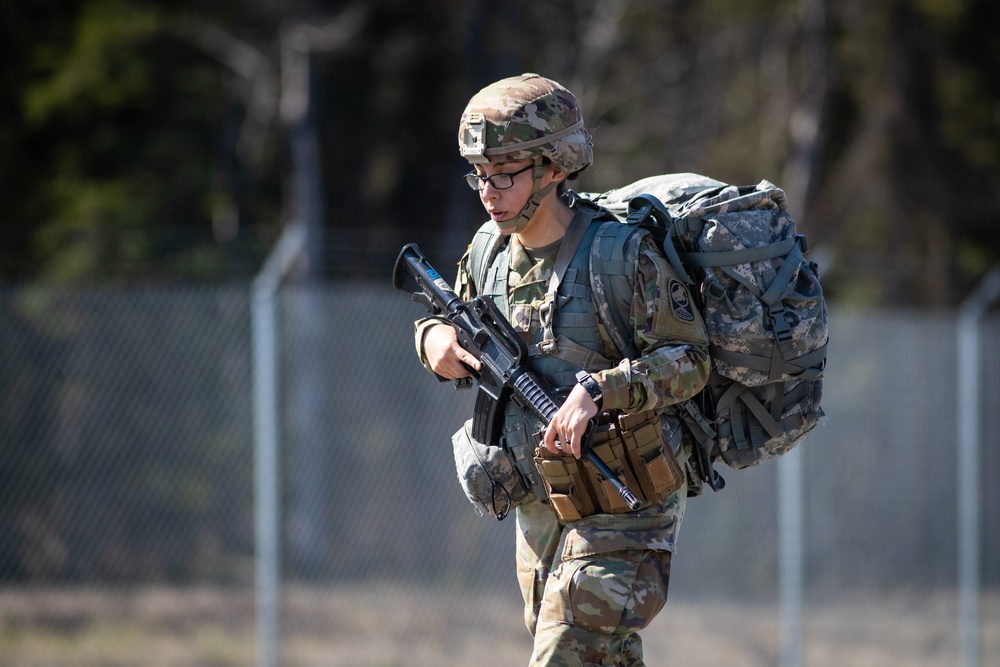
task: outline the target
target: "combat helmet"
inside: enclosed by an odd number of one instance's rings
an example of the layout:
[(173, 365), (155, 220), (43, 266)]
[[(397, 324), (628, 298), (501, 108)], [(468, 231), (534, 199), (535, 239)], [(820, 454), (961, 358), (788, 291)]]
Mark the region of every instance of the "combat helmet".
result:
[(521, 231), (530, 219), (541, 201), (556, 184), (541, 188), (543, 158), (547, 158), (561, 171), (569, 175), (586, 168), (593, 160), (592, 145), (576, 97), (561, 84), (536, 74), (529, 73), (501, 80), (482, 89), (470, 101), (461, 117), (458, 137), (460, 152), (472, 165), (500, 161), (517, 160), (529, 158), (534, 161), (532, 194), (516, 220), (504, 226), (504, 232), (513, 224), (513, 232)]

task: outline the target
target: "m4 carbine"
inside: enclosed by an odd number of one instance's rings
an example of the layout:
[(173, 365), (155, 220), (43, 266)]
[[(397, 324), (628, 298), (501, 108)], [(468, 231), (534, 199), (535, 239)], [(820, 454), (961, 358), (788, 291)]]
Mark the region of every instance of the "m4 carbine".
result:
[[(527, 350), (525, 345), (491, 299), (478, 296), (465, 303), (432, 266), (416, 244), (411, 243), (403, 247), (395, 263), (393, 274), (393, 287), (412, 293), (412, 298), (425, 306), (431, 315), (446, 318), (455, 329), (459, 344), (481, 362), (482, 370), (468, 369), (479, 385), (471, 435), (480, 442), (490, 444), (498, 442), (506, 401), (513, 400), (522, 408), (531, 409), (547, 426), (558, 410), (559, 404), (549, 389), (526, 368)], [(616, 489), (628, 506), (635, 511), (642, 503), (589, 446), (597, 420), (592, 418), (583, 437), (582, 454)]]

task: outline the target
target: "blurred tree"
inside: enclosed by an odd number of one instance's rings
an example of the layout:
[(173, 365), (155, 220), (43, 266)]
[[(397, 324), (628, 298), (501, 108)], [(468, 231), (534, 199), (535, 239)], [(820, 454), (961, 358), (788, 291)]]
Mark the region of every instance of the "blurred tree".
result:
[(992, 224), (1000, 197), (1000, 151), (996, 151), (1000, 113), (996, 39), (976, 29), (998, 16), (996, 5), (979, 0), (964, 3), (896, 0), (876, 6), (858, 1), (836, 5), (836, 84), (829, 122), (824, 131), (829, 149), (822, 186), (809, 223), (816, 232), (811, 238), (837, 253), (830, 282), (843, 301), (947, 306), (955, 304), (1000, 256), (1000, 231)]
[[(455, 121), (472, 92), (499, 77), (533, 69), (566, 83), (581, 96), (599, 159), (577, 184), (581, 190), (605, 190), (653, 173), (697, 170), (734, 183), (771, 179), (784, 186), (825, 271), (832, 295), (849, 301), (942, 305), (954, 303), (1000, 255), (1000, 239), (992, 222), (1000, 190), (1000, 96), (997, 38), (980, 32), (1000, 11), (987, 0), (894, 0), (884, 3), (820, 0), (559, 0), (498, 4), (475, 0), (382, 0), (363, 4), (369, 15), (351, 48), (313, 56), (326, 234), (321, 248), (327, 276), (384, 279), (399, 244), (419, 237), (436, 258), (457, 256), (479, 219), (477, 204), (457, 179), (467, 169), (454, 150)], [(347, 1), (143, 4), (114, 0), (48, 0), (27, 6), (4, 0), (0, 5), (4, 60), (0, 120), (0, 192), (7, 203), (0, 247), (0, 277), (8, 279), (224, 279), (251, 275), (291, 209), (289, 136), (274, 106), (283, 93), (280, 41), (291, 25), (322, 27), (352, 4)]]
[(57, 281), (90, 280), (163, 280), (221, 278), (252, 275), (268, 239), (254, 238), (247, 212), (254, 209), (271, 228), (277, 213), (276, 188), (248, 188), (248, 176), (232, 161), (236, 97), (218, 64), (173, 35), (171, 15), (158, 7), (113, 0), (96, 0), (58, 8), (47, 20), (60, 26), (60, 30), (25, 27), (29, 19), (15, 22), (23, 48), (18, 61), (26, 62), (15, 97), (21, 109), (6, 109), (21, 133), (11, 139), (21, 151), (4, 164), (4, 171), (17, 174), (0, 187), (22, 189), (8, 192), (11, 242), (3, 251), (3, 275), (8, 278), (31, 277)]

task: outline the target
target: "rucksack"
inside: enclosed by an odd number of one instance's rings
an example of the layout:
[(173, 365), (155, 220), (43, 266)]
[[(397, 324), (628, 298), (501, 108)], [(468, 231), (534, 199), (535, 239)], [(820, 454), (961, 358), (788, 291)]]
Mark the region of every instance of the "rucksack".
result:
[(627, 298), (607, 298), (616, 293), (628, 295), (635, 267), (626, 250), (629, 238), (639, 229), (648, 229), (661, 244), (663, 252), (680, 279), (692, 287), (692, 296), (709, 332), (712, 371), (703, 392), (671, 409), (697, 444), (693, 459), (702, 480), (718, 491), (725, 483), (711, 465), (719, 459), (735, 470), (749, 467), (793, 449), (825, 416), (820, 405), (828, 339), (827, 311), (816, 265), (802, 256), (807, 250), (804, 236), (796, 233), (794, 220), (787, 210), (785, 192), (765, 180), (754, 186), (733, 186), (695, 174), (669, 174), (649, 178), (606, 193), (581, 195), (614, 214), (623, 225), (604, 225), (591, 250), (591, 282), (599, 316), (622, 355), (633, 359), (636, 354), (628, 326)]

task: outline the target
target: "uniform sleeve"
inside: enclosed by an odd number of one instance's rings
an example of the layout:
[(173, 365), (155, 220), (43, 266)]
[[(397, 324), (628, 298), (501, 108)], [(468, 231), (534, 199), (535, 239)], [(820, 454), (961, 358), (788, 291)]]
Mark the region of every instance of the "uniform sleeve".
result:
[(631, 413), (660, 408), (694, 397), (703, 387), (710, 372), (707, 334), (703, 320), (691, 297), (688, 287), (678, 278), (649, 235), (639, 241), (636, 279), (631, 303), (630, 322), (634, 328), (634, 341), (640, 353), (639, 358), (622, 360), (616, 367), (594, 374), (603, 392), (603, 409), (619, 408)]
[[(441, 324), (450, 326), (449, 321), (443, 317), (433, 317), (429, 316), (416, 321), (414, 325), (414, 343), (420, 362), (424, 368), (433, 373), (427, 361), (423, 343), (425, 335), (429, 328)], [(468, 269), (469, 253), (468, 250), (460, 260), (454, 290), (463, 301), (469, 301), (474, 295), (474, 285)]]

